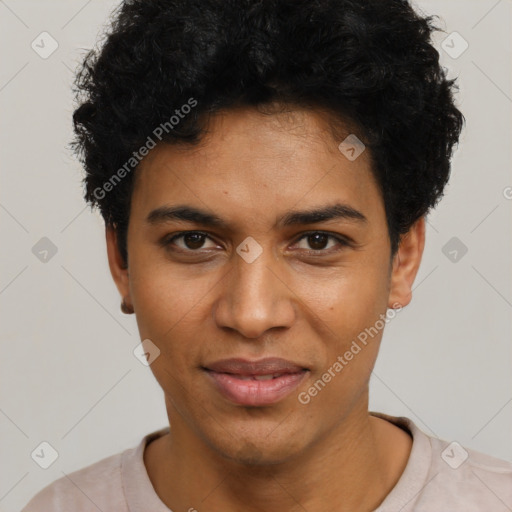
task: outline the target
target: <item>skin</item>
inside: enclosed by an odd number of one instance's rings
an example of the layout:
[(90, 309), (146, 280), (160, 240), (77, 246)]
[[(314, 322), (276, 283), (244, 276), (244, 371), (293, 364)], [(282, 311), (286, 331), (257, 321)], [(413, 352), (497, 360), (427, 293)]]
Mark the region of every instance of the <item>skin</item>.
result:
[[(368, 384), (380, 345), (382, 330), (307, 404), (300, 404), (297, 394), (308, 390), (366, 328), (372, 326), (389, 308), (408, 305), (424, 247), (425, 223), (421, 217), (404, 237), (392, 262), (383, 199), (371, 172), (368, 150), (351, 162), (340, 151), (323, 112), (301, 109), (266, 116), (251, 108), (240, 108), (214, 115), (202, 143), (197, 147), (157, 146), (138, 167), (128, 231), (128, 267), (124, 269), (113, 228), (106, 229), (110, 269), (120, 294), (135, 311), (141, 339), (151, 339), (161, 352), (150, 368), (164, 392), (171, 433), (150, 443), (143, 456), (150, 480), (163, 503), (176, 512), (195, 508), (199, 511), (370, 511), (377, 507), (396, 484), (405, 468), (413, 442), (408, 434), (399, 428), (368, 413)], [(233, 357), (256, 359), (271, 356), (282, 357), (311, 369), (297, 390), (278, 403), (263, 408), (235, 405), (218, 393), (200, 367), (216, 360)], [(321, 207), (340, 201), (365, 214), (366, 222), (340, 218), (307, 225), (275, 226), (276, 219), (290, 211)], [(184, 204), (211, 211), (229, 223), (229, 229), (173, 220), (149, 224), (147, 215), (157, 208)], [(248, 264), (235, 250), (250, 235), (263, 248), (260, 257)], [(205, 240), (179, 238), (165, 247), (161, 242), (167, 236), (189, 230), (207, 231)], [(345, 247), (332, 237), (315, 242), (303, 233), (319, 231), (350, 238)]]

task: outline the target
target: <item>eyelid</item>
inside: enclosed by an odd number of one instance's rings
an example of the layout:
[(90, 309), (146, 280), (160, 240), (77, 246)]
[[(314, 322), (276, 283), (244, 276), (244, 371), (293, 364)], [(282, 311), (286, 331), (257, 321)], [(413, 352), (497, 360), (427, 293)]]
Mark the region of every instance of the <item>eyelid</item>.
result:
[[(338, 242), (340, 246), (345, 247), (351, 246), (351, 243), (348, 237), (335, 233), (319, 230), (311, 230), (301, 234), (300, 237), (293, 243), (295, 244), (299, 242), (303, 239), (309, 236), (316, 234), (320, 234), (325, 235), (329, 238), (333, 238)], [(320, 254), (322, 253), (329, 254), (332, 252), (336, 252), (340, 249), (329, 248), (331, 249), (314, 249), (306, 250), (307, 252)]]
[[(175, 239), (183, 237), (189, 234), (195, 234), (202, 235), (208, 238), (214, 242), (217, 243), (210, 233), (204, 231), (196, 230), (188, 230), (184, 231), (178, 232), (168, 236), (165, 236), (159, 243), (164, 247), (169, 246)], [(181, 249), (187, 252), (200, 252), (201, 249), (196, 250), (186, 249)]]

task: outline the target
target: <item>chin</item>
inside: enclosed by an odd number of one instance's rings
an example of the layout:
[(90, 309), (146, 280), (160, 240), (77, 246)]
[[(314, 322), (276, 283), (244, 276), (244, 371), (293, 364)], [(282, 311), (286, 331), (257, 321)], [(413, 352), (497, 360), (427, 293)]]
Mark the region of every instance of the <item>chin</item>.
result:
[(231, 448), (228, 453), (224, 452), (223, 454), (226, 458), (243, 466), (263, 466), (276, 465), (284, 463), (291, 459), (295, 454), (289, 447), (281, 446), (273, 446), (275, 447), (264, 446), (260, 448), (256, 445), (244, 445), (234, 450)]
[(284, 463), (295, 457), (301, 451), (302, 447), (298, 445), (298, 439), (290, 433), (269, 439), (269, 434), (260, 432), (251, 434), (246, 431), (242, 433), (232, 429), (233, 435), (227, 437), (223, 435), (223, 439), (210, 440), (210, 444), (213, 449), (224, 458), (241, 465), (256, 466), (260, 466), (275, 465)]

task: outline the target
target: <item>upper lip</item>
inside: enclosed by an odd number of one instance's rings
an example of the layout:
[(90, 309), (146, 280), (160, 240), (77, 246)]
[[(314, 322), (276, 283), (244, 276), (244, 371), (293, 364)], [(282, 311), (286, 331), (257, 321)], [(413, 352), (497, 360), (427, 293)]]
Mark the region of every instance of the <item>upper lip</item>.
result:
[(269, 357), (252, 361), (247, 359), (239, 358), (223, 359), (204, 366), (205, 369), (214, 371), (220, 373), (227, 373), (241, 375), (264, 375), (275, 374), (296, 373), (307, 369), (306, 367), (281, 358), (273, 357)]

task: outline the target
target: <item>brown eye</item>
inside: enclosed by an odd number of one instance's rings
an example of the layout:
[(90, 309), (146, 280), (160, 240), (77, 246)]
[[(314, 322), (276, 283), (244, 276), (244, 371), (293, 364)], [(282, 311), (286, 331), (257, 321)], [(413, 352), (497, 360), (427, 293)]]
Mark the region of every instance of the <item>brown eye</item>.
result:
[(173, 236), (163, 241), (163, 246), (173, 249), (173, 245), (180, 250), (185, 251), (194, 252), (200, 249), (208, 249), (217, 246), (212, 242), (212, 246), (208, 247), (204, 247), (206, 239), (211, 239), (206, 233), (192, 231), (188, 232), (183, 232)]
[(204, 243), (205, 237), (206, 236), (198, 233), (190, 233), (188, 234), (183, 235), (183, 240), (185, 244), (188, 249), (197, 249), (201, 248)]
[(307, 238), (308, 242), (310, 246), (313, 250), (318, 250), (325, 249), (326, 244), (328, 243), (329, 237), (329, 236), (322, 233), (318, 233), (316, 234), (308, 235)]
[[(300, 238), (298, 243), (301, 243), (304, 239), (307, 243), (307, 247), (299, 247), (310, 251), (327, 252), (331, 252), (328, 250), (333, 248), (337, 245), (341, 247), (347, 246), (350, 244), (342, 238), (337, 236), (322, 232), (312, 232), (304, 235)], [(330, 240), (334, 241), (334, 244), (329, 245)]]

